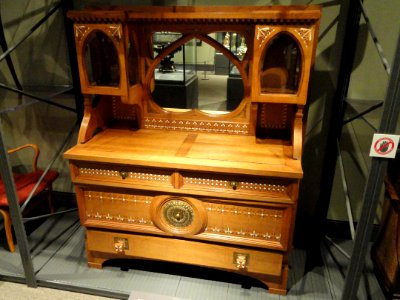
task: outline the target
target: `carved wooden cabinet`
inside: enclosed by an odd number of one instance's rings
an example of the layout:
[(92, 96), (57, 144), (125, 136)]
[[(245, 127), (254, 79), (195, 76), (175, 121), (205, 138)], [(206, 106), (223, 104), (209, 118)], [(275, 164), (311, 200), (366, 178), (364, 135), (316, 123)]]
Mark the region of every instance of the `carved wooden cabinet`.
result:
[[(306, 103), (310, 72), (314, 60), (320, 14), (318, 6), (270, 7), (116, 7), (68, 12), (73, 21), (82, 92), (85, 99), (85, 109), (77, 144), (64, 155), (70, 162), (71, 176), (76, 188), (81, 224), (85, 227), (88, 266), (101, 268), (104, 261), (115, 258), (135, 258), (160, 260), (211, 267), (248, 275), (263, 281), (271, 292), (285, 294), (288, 274), (288, 254), (291, 248), (300, 179), (302, 175), (301, 158), (303, 126), (303, 108)], [(224, 55), (228, 71), (219, 76), (214, 58)]]

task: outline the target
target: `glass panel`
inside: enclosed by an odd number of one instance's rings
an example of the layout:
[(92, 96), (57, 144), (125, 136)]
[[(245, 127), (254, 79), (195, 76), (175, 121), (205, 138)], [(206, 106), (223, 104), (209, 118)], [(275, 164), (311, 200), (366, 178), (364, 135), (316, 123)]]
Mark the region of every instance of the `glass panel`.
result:
[(261, 89), (261, 93), (283, 93), (294, 94), (297, 92), (301, 73), (301, 53), (299, 47), (292, 37), (287, 34), (282, 34), (271, 41), (264, 55), (264, 60), (261, 64), (260, 81)]
[(243, 82), (240, 73), (227, 57), (223, 56), (232, 67), (232, 72), (228, 72), (224, 75), (216, 74), (216, 49), (202, 41), (193, 39), (181, 47), (182, 50), (173, 51), (168, 56), (174, 56), (173, 67), (164, 72), (161, 63), (154, 71), (156, 82), (155, 89), (152, 95), (155, 102), (162, 107), (167, 108), (198, 109), (212, 113), (215, 112), (226, 112), (234, 110), (240, 103), (243, 97)]
[(247, 45), (245, 39), (245, 37), (235, 32), (217, 32), (209, 34), (209, 36), (217, 41), (230, 51), (240, 60), (242, 60), (247, 51)]
[(89, 81), (89, 85), (94, 86), (119, 86), (120, 78), (120, 68), (118, 58), (118, 52), (112, 40), (104, 33), (100, 31), (95, 31), (91, 33), (86, 42), (85, 49), (85, 61), (87, 76)]
[(173, 42), (174, 42), (179, 39), (182, 35), (181, 33), (175, 32), (154, 32), (153, 35), (153, 46), (154, 54), (153, 52), (154, 57), (155, 57), (163, 51), (163, 49)]

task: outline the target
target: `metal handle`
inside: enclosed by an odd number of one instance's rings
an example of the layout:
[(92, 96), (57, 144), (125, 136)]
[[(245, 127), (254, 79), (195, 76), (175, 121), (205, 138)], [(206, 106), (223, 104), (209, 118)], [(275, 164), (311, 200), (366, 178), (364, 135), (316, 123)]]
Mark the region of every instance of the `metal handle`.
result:
[(114, 240), (114, 248), (117, 253), (123, 253), (124, 251), (129, 249), (129, 247), (128, 240), (125, 238), (115, 237)]
[(238, 183), (237, 181), (230, 181), (230, 185), (234, 191), (235, 190), (237, 189), (239, 184)]
[(121, 171), (119, 172), (122, 179), (126, 179), (128, 176), (129, 175), (128, 172), (124, 171)]
[(243, 270), (247, 268), (249, 261), (249, 254), (245, 253), (239, 253), (235, 252), (233, 255), (233, 262), (239, 270)]
[(114, 244), (115, 251), (118, 253), (120, 253), (124, 252), (124, 243), (121, 241)]

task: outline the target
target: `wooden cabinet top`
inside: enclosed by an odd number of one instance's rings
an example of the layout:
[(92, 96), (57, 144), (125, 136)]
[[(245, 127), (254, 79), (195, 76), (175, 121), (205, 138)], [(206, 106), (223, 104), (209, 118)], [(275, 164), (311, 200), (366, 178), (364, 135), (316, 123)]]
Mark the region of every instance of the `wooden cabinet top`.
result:
[(216, 134), (163, 131), (142, 129), (131, 131), (116, 129), (107, 129), (97, 135), (85, 144), (79, 144), (65, 153), (65, 158), (72, 160), (99, 163), (109, 163), (186, 170), (210, 172), (231, 173), (249, 175), (295, 178), (302, 178), (302, 173), (300, 160), (293, 160), (291, 156), (291, 147), (280, 140), (257, 142), (254, 136), (224, 135)]
[(269, 21), (278, 20), (284, 20), (288, 22), (295, 20), (301, 20), (318, 21), (321, 15), (321, 7), (317, 5), (299, 6), (297, 6), (115, 6), (89, 7), (86, 9), (78, 11), (69, 11), (67, 16), (76, 21), (84, 22), (87, 21), (91, 22), (96, 21), (130, 21), (139, 20), (151, 22), (158, 19), (165, 21), (180, 20), (178, 19), (207, 21), (215, 19), (220, 21), (224, 21), (235, 23), (241, 20), (249, 22), (269, 20)]

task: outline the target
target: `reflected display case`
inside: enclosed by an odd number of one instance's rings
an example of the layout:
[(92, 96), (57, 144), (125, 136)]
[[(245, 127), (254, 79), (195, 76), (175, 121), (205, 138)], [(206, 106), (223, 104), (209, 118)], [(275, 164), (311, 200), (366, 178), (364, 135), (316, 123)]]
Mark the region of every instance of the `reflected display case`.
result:
[[(182, 45), (164, 56), (154, 71), (155, 87), (152, 96), (156, 103), (162, 107), (173, 108), (187, 108), (191, 109), (198, 108), (198, 78), (196, 72), (196, 45), (195, 41), (191, 41)], [(154, 58), (159, 55), (172, 43), (182, 37), (182, 33), (172, 32), (155, 32), (153, 36)]]
[[(72, 180), (75, 187), (81, 225), (85, 227), (86, 255), (89, 267), (103, 268), (104, 262), (116, 259), (147, 259), (208, 267), (252, 277), (263, 283), (271, 293), (286, 294), (289, 272), (288, 257), (291, 250), (300, 184), (303, 173), (301, 164), (303, 141), (303, 108), (306, 103), (310, 75), (315, 54), (321, 10), (319, 6), (290, 6), (142, 7), (108, 7), (69, 12), (68, 16), (74, 21), (75, 41), (85, 110), (76, 145), (63, 154), (69, 161)], [(220, 71), (222, 59), (228, 68)]]

